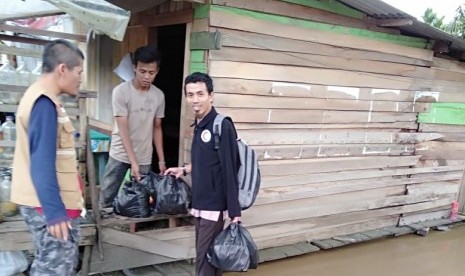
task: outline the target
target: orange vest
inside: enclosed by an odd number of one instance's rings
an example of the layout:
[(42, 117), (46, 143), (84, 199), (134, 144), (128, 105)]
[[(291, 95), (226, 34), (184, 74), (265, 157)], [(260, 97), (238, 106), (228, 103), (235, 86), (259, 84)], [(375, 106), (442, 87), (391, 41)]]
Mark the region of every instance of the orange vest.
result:
[(67, 209), (83, 209), (84, 203), (78, 181), (76, 155), (74, 139), (74, 133), (75, 129), (57, 97), (46, 92), (37, 82), (29, 87), (23, 96), (17, 110), (16, 117), (16, 127), (17, 137), (13, 163), (11, 195), (11, 201), (21, 205), (36, 207), (42, 207), (37, 196), (31, 177), (30, 170), (30, 155), (28, 131), (29, 127), (30, 115), (35, 102), (42, 95), (47, 96), (55, 103), (58, 116), (57, 125), (58, 130), (56, 160), (56, 173), (62, 201)]

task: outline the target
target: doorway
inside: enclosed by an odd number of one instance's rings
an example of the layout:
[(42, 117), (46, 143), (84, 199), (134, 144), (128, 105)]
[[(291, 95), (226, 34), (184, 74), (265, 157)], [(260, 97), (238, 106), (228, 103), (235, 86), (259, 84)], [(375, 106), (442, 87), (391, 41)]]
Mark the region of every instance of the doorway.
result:
[[(165, 98), (165, 117), (163, 120), (163, 129), (165, 161), (167, 167), (178, 166), (179, 152), (180, 120), (183, 91), (183, 78), (185, 46), (186, 28), (186, 24), (179, 24), (175, 25), (163, 26), (151, 28), (149, 32), (149, 44), (156, 45), (161, 55), (161, 60), (160, 71), (153, 83), (164, 92)], [(158, 158), (154, 149), (152, 164), (153, 171), (158, 172)]]

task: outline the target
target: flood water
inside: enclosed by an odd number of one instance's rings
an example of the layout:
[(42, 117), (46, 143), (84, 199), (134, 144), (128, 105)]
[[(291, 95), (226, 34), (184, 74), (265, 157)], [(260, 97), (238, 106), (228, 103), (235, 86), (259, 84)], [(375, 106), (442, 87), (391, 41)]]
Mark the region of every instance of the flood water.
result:
[[(443, 232), (432, 230), (424, 237), (411, 234), (399, 237), (387, 238), (334, 249), (317, 252), (297, 257), (260, 264), (259, 269), (244, 273), (248, 276), (282, 275), (287, 276), (301, 275), (330, 276), (459, 276), (465, 276), (465, 225), (456, 226), (449, 231)], [(228, 273), (227, 276), (236, 276), (245, 274), (233, 273)]]

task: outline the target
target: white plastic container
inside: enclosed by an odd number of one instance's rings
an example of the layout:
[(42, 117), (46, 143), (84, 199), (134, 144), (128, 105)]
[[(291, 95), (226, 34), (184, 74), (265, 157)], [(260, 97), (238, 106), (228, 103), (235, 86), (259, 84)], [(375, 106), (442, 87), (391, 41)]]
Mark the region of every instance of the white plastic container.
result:
[(24, 61), (19, 61), (18, 63), (19, 65), (17, 69), (16, 70), (16, 85), (27, 86), (29, 86), (31, 83), (31, 73), (28, 69)]
[(42, 69), (43, 63), (42, 61), (38, 61), (36, 66), (31, 72), (31, 83), (32, 83), (36, 82), (39, 77), (40, 77), (42, 73)]
[(9, 61), (6, 56), (7, 55), (2, 55), (2, 65), (0, 68), (0, 84), (7, 84), (14, 85), (15, 83), (16, 71), (11, 65)]
[(13, 117), (12, 116), (8, 116), (7, 115), (6, 120), (2, 125), (3, 136), (3, 140), (10, 141), (15, 141), (16, 139), (16, 127), (13, 121)]
[(15, 203), (11, 202), (10, 198), (11, 192), (11, 177), (9, 176), (4, 176), (4, 178), (0, 186), (0, 207), (4, 216), (13, 216), (17, 214), (17, 207)]

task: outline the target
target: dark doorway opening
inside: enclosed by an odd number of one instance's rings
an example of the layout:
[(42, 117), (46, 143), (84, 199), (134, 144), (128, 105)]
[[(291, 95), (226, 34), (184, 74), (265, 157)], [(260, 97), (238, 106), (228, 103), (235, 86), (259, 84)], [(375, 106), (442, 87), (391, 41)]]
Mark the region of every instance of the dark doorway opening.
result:
[[(166, 163), (167, 167), (178, 166), (179, 150), (179, 144), (180, 118), (183, 93), (183, 80), (186, 24), (179, 24), (173, 25), (157, 27), (150, 30), (151, 35), (150, 39), (152, 44), (156, 44), (161, 54), (162, 59), (159, 73), (153, 83), (164, 92), (165, 98), (165, 117), (163, 120), (164, 148)], [(158, 173), (158, 156), (154, 150), (152, 166), (154, 171)]]

